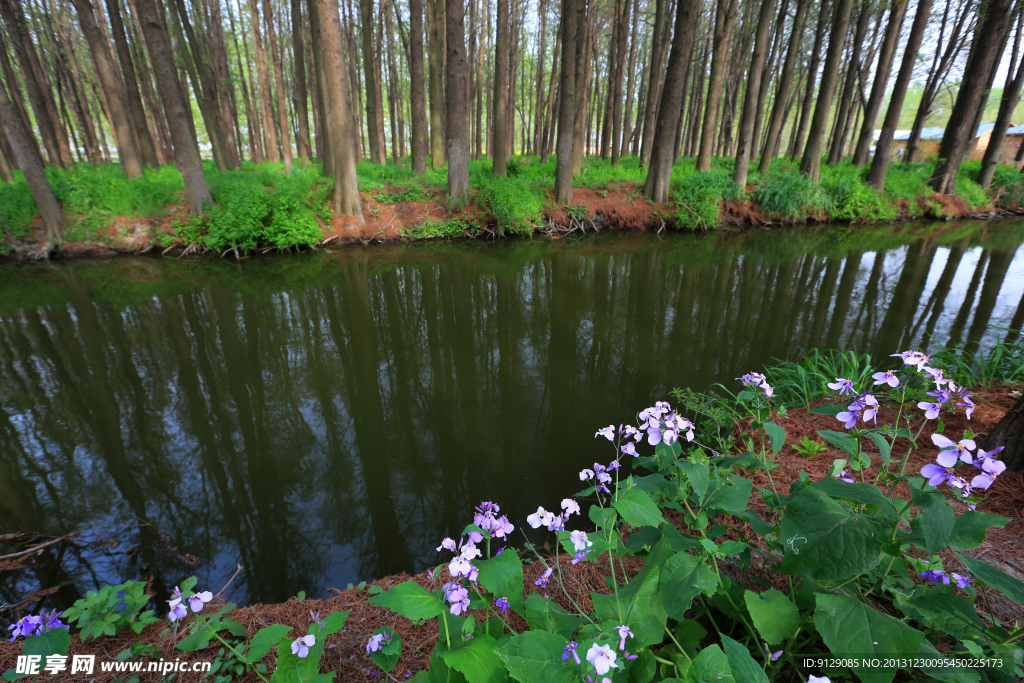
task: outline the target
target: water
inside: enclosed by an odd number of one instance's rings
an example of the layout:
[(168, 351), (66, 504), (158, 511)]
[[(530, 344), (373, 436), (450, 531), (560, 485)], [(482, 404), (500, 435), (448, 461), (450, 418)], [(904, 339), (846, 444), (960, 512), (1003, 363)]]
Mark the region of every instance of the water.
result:
[(677, 385), (703, 389), (812, 346), (848, 348), (881, 356), (921, 344), (971, 341), (990, 345), (1002, 326), (1024, 324), (1024, 222), (774, 230), (710, 236), (607, 234), (576, 241), (394, 245), (230, 262), (135, 258), (0, 266), (0, 532), (79, 533), (77, 546), (40, 555), (31, 570), (0, 573), (0, 600), (12, 601), (24, 591), (62, 584), (52, 601), (65, 605), (96, 583), (151, 576), (160, 593), (192, 574), (215, 591), (242, 565), (230, 596), (238, 602), (280, 601), (304, 589), (312, 597), (324, 596), (328, 588), (436, 564), (440, 538), (461, 531), (480, 500), (496, 500), (517, 526), (539, 505), (553, 506), (579, 488), (578, 468), (612, 456), (607, 441), (592, 438), (597, 427), (626, 420)]

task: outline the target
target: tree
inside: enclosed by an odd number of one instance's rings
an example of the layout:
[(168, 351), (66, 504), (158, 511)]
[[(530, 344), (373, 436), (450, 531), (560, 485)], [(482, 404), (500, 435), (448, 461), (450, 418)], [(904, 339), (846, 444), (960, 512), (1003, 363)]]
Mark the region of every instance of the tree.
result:
[(678, 0), (674, 32), (654, 136), (651, 161), (644, 189), (644, 196), (654, 204), (663, 204), (668, 198), (676, 132), (682, 107), (683, 89), (690, 51), (693, 29), (697, 24), (703, 0)]
[(1018, 11), (1018, 20), (1014, 43), (1005, 86), (1002, 95), (996, 121), (983, 157), (977, 182), (984, 187), (990, 187), (1002, 150), (1006, 132), (1011, 124), (1011, 118), (1019, 100), (1024, 82), (1024, 59), (1020, 59), (1014, 74), (1014, 64), (1019, 57), (1022, 34), (1024, 27), (1024, 12)]
[(334, 188), (333, 209), (336, 214), (343, 214), (357, 217), (360, 225), (364, 223), (356, 173), (355, 135), (352, 112), (349, 105), (349, 95), (342, 41), (341, 21), (336, 0), (311, 0), (315, 3), (316, 25), (318, 25), (324, 65), (324, 88), (328, 103), (325, 122), (328, 128), (329, 154), (333, 156), (334, 174)]
[(267, 31), (268, 45), (274, 65), (278, 112), (278, 123), (280, 131), (280, 138), (285, 171), (290, 172), (292, 168), (292, 154), (290, 138), (290, 128), (284, 82), (284, 76), (281, 55), (277, 44), (271, 0), (263, 0), (263, 8), (264, 20)]
[(889, 105), (882, 126), (876, 147), (876, 151), (866, 181), (880, 191), (884, 189), (894, 136), (898, 126), (899, 120), (907, 89), (913, 74), (915, 64), (930, 14), (932, 0), (919, 0), (916, 14), (906, 44), (901, 66), (891, 92)]
[(493, 160), (492, 170), (495, 175), (503, 176), (507, 175), (506, 165), (508, 157), (508, 146), (507, 131), (508, 127), (509, 63), (510, 51), (509, 0), (496, 0), (497, 5), (496, 18), (496, 27), (494, 85), (492, 101), (493, 107), (493, 149), (489, 151)]
[(797, 0), (796, 12), (793, 21), (788, 47), (775, 93), (775, 98), (758, 170), (762, 175), (768, 171), (779, 146), (783, 127), (788, 111), (788, 101), (797, 59), (803, 43), (803, 32), (811, 0)]
[(561, 5), (562, 11), (560, 21), (561, 54), (558, 103), (558, 127), (556, 147), (556, 170), (554, 194), (555, 203), (559, 206), (568, 206), (572, 201), (572, 179), (573, 145), (576, 110), (576, 69), (574, 68), (576, 61), (579, 0), (562, 0)]
[(714, 41), (701, 136), (695, 170), (704, 172), (709, 170), (716, 136), (718, 132), (716, 128), (718, 112), (725, 78), (729, 48), (738, 18), (738, 0), (718, 0), (715, 15)]
[(296, 144), (298, 155), (301, 159), (310, 160), (312, 155), (308, 107), (308, 91), (305, 60), (305, 43), (302, 30), (303, 24), (301, 6), (301, 0), (291, 0), (292, 46), (292, 53), (295, 90), (294, 103), (294, 110), (298, 125)]
[(445, 99), (444, 95), (445, 31), (445, 0), (427, 0), (430, 13), (429, 76), (430, 133), (432, 168), (438, 168), (444, 165), (446, 156), (445, 151)]
[(136, 0), (136, 7), (160, 97), (163, 103), (178, 168), (182, 175), (190, 213), (194, 215), (203, 214), (206, 205), (214, 203), (203, 172), (198, 144), (192, 132), (189, 116), (186, 110), (188, 99), (178, 79), (168, 32), (156, 0)]
[(462, 206), (469, 200), (469, 177), (468, 172), (469, 154), (468, 113), (467, 109), (469, 94), (469, 70), (464, 33), (465, 0), (445, 0), (446, 8), (446, 132), (446, 158), (448, 166), (448, 201), (451, 206)]
[(120, 64), (130, 113), (137, 140), (142, 163), (153, 168), (159, 166), (155, 145), (147, 124), (136, 72), (132, 61), (127, 38), (121, 15), (119, 0), (105, 0), (118, 59)]
[(895, 53), (896, 43), (900, 35), (907, 9), (908, 0), (893, 0), (890, 10), (882, 46), (879, 56), (877, 69), (869, 98), (865, 107), (864, 117), (852, 161), (855, 166), (862, 167), (867, 163), (875, 127), (889, 80)]
[(273, 107), (271, 100), (271, 86), (268, 67), (261, 34), (259, 9), (256, 0), (249, 0), (250, 14), (254, 48), (257, 66), (260, 99), (262, 108), (262, 121), (264, 137), (264, 146), (266, 157), (271, 163), (277, 163), (280, 159), (277, 135), (274, 122)]
[(808, 176), (816, 183), (818, 178), (826, 129), (828, 122), (842, 55), (850, 22), (853, 4), (853, 0), (838, 0), (828, 46), (817, 102), (812, 120), (808, 139), (800, 165), (800, 172)]
[(1010, 471), (1019, 472), (1024, 472), (1024, 395), (1018, 401), (1007, 412), (981, 442), (980, 448), (988, 452), (1001, 446), (1004, 450), (996, 457), (1004, 462)]
[(372, 163), (381, 164), (386, 163), (386, 154), (384, 136), (383, 103), (380, 64), (375, 51), (375, 33), (374, 4), (373, 0), (359, 0), (359, 11), (361, 28), (362, 58), (365, 81), (366, 101), (366, 118), (369, 143), (369, 158)]
[(48, 255), (63, 239), (62, 228), (62, 213), (61, 208), (43, 171), (42, 160), (32, 140), (31, 133), (25, 126), (9, 98), (4, 84), (0, 83), (0, 125), (39, 209), (46, 231), (46, 243), (42, 250), (43, 255)]
[(939, 148), (939, 161), (928, 184), (937, 193), (954, 194), (957, 173), (975, 133), (975, 119), (993, 73), (998, 64), (999, 51), (1010, 26), (1010, 13), (1015, 0), (988, 0), (980, 9), (982, 19), (972, 44), (957, 97)]
[(427, 148), (428, 124), (426, 110), (426, 103), (423, 37), (423, 0), (410, 0), (410, 27), (409, 31), (410, 51), (411, 135), (411, 161), (413, 173), (424, 174), (426, 170), (425, 160)]
[(746, 185), (752, 151), (756, 145), (754, 137), (754, 124), (758, 100), (762, 86), (762, 78), (767, 49), (768, 33), (774, 8), (774, 0), (762, 0), (759, 14), (746, 90), (744, 97), (733, 178), (734, 181), (742, 190)]
[(861, 7), (853, 38), (852, 46), (848, 57), (849, 63), (835, 121), (835, 131), (827, 162), (830, 166), (839, 164), (842, 160), (846, 144), (846, 133), (850, 126), (848, 119), (853, 103), (856, 86), (861, 66), (861, 54), (867, 29), (873, 8), (872, 3), (864, 2)]

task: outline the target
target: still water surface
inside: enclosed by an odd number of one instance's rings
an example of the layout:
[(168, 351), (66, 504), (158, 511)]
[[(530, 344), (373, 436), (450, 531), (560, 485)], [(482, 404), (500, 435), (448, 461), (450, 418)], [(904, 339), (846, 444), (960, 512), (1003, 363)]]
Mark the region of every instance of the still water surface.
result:
[(132, 258), (87, 262), (0, 266), (0, 532), (79, 533), (80, 545), (41, 556), (29, 572), (0, 572), (0, 600), (11, 601), (24, 590), (66, 583), (53, 600), (64, 605), (95, 583), (152, 576), (161, 592), (194, 572), (203, 586), (216, 590), (242, 565), (230, 596), (237, 602), (278, 601), (302, 591), (319, 598), (331, 587), (436, 564), (439, 539), (460, 532), (480, 500), (497, 501), (517, 526), (540, 504), (550, 507), (579, 488), (578, 468), (613, 455), (595, 429), (623, 421), (677, 385), (703, 389), (812, 346), (856, 349), (879, 357), (913, 346), (972, 341), (990, 345), (1001, 327), (1024, 325), (1024, 222), (757, 231), (713, 236), (605, 234), (577, 241), (394, 245), (233, 262)]

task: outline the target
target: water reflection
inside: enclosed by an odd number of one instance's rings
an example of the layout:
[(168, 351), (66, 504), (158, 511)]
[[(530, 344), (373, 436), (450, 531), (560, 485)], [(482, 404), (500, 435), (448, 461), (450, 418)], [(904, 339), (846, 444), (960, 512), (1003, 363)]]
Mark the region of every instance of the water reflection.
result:
[(713, 237), (612, 235), (577, 242), (399, 246), (234, 263), (138, 260), (0, 267), (0, 531), (83, 532), (82, 539), (117, 538), (132, 552), (79, 547), (40, 556), (32, 571), (0, 580), (0, 599), (11, 600), (28, 587), (65, 584), (53, 600), (64, 605), (93, 582), (152, 575), (161, 592), (192, 572), (214, 590), (243, 565), (233, 596), (240, 601), (277, 601), (304, 590), (317, 597), (333, 586), (431, 565), (439, 538), (460, 531), (474, 503), (497, 500), (517, 523), (539, 504), (551, 505), (572, 492), (580, 465), (609, 457), (592, 432), (684, 384), (701, 389), (811, 346), (852, 348), (880, 356), (918, 344), (992, 343), (998, 326), (1024, 325), (1024, 224), (960, 224), (919, 238), (914, 227), (779, 231)]

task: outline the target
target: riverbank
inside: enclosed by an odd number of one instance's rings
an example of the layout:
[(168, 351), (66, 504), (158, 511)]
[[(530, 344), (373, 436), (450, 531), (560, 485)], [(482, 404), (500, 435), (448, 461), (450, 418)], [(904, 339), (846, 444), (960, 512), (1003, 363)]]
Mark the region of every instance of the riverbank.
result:
[[(359, 165), (360, 192), (363, 199), (362, 225), (355, 218), (331, 215), (331, 185), (314, 163), (285, 174), (278, 166), (245, 164), (240, 170), (221, 172), (207, 167), (215, 204), (201, 220), (188, 216), (181, 198), (181, 178), (173, 166), (148, 171), (143, 178), (127, 182), (115, 166), (47, 170), (67, 218), (67, 238), (57, 254), (72, 257), (134, 253), (242, 255), (332, 245), (432, 239), (491, 239), (506, 236), (543, 236), (554, 238), (596, 230), (685, 231), (727, 230), (808, 223), (871, 223), (920, 219), (989, 218), (1024, 213), (1024, 182), (1014, 168), (1000, 167), (990, 192), (975, 184), (978, 163), (965, 164), (954, 196), (936, 194), (926, 186), (931, 164), (893, 164), (882, 194), (864, 182), (864, 170), (848, 165), (822, 168), (821, 182), (815, 185), (797, 172), (791, 162), (776, 160), (766, 175), (754, 174), (742, 192), (731, 180), (731, 159), (717, 158), (709, 172), (695, 173), (692, 160), (683, 160), (673, 169), (673, 189), (667, 205), (651, 205), (642, 195), (645, 172), (637, 158), (625, 158), (616, 167), (601, 159), (588, 159), (575, 180), (574, 203), (567, 208), (555, 208), (551, 199), (555, 161), (516, 157), (510, 164), (508, 177), (493, 177), (487, 159), (471, 162), (472, 198), (466, 207), (450, 210), (445, 199), (444, 167), (416, 177), (406, 166)], [(40, 257), (45, 239), (24, 181), (0, 185), (0, 259), (20, 260)]]
[[(320, 672), (335, 673), (339, 682), (404, 680), (429, 667), (431, 650), (441, 635), (437, 618), (415, 622), (369, 602), (372, 597), (410, 580), (432, 591), (450, 579), (443, 565), (440, 574), (392, 575), (367, 584), (332, 591), (333, 597), (312, 601), (297, 597), (278, 604), (258, 604), (236, 609), (225, 615), (240, 624), (247, 636), (238, 635), (240, 644), (271, 623), (291, 627), (293, 635), (305, 633), (315, 618), (339, 611), (349, 611), (345, 628), (327, 637)], [(182, 638), (162, 619), (136, 635), (129, 630), (85, 643), (73, 635), (68, 654), (95, 655), (98, 667), (128, 661), (229, 662), (220, 644), (188, 653), (174, 647)], [(1004, 527), (990, 529), (986, 541), (965, 554), (985, 561), (1016, 577), (1024, 575), (1018, 550), (1024, 541), (1024, 475), (1007, 471), (992, 485), (977, 510), (1010, 518)], [(810, 406), (793, 408), (776, 418), (788, 433), (787, 444), (773, 457), (775, 484), (782, 490), (807, 471), (812, 481), (828, 480), (834, 458), (844, 455), (829, 444), (810, 458), (793, 445), (814, 437), (818, 429), (834, 429), (835, 417), (811, 413)], [(574, 608), (565, 595), (577, 595), (578, 607), (589, 613), (592, 594), (609, 595), (607, 558), (573, 565), (565, 554), (560, 559), (565, 594), (536, 585), (544, 569), (540, 563), (523, 565), (524, 599), (535, 593), (551, 598), (567, 611)], [(772, 553), (746, 523), (724, 515), (713, 521), (731, 526), (724, 538), (743, 538), (751, 542), (754, 560), (743, 570), (723, 561), (721, 570), (746, 589), (760, 592), (786, 578), (763, 566)], [(969, 422), (961, 413), (945, 418), (945, 432), (957, 435), (970, 426), (978, 438), (992, 428), (1018, 397), (1021, 386), (998, 384), (973, 392), (977, 407)], [(391, 628), (401, 639), (401, 654), (389, 677), (384, 677), (365, 648), (370, 636), (384, 627)], [(978, 606), (984, 605), (984, 616), (1009, 628), (1024, 616), (1024, 607), (1003, 597), (998, 590), (978, 586)], [(910, 472), (933, 460), (937, 452), (929, 441), (938, 424), (932, 423), (918, 436), (921, 449), (912, 454)], [(132, 681), (129, 675), (112, 673), (77, 676), (64, 673), (46, 677), (54, 681)], [(626, 556), (616, 566), (619, 585), (643, 569), (644, 559)], [(22, 643), (0, 642), (0, 672), (14, 667)], [(506, 616), (506, 626), (515, 633), (536, 627), (538, 615), (527, 613), (525, 619), (510, 611)], [(778, 514), (755, 496), (748, 507), (771, 525)], [(940, 554), (946, 571), (965, 571), (948, 547)], [(736, 470), (759, 486), (769, 486), (762, 470)], [(182, 670), (174, 679), (185, 683), (213, 679), (198, 673)], [(693, 531), (671, 512), (665, 516), (684, 534), (693, 535)], [(210, 604), (220, 608), (231, 596), (230, 586)], [(230, 678), (248, 683), (261, 680), (252, 672)], [(701, 637), (703, 647), (713, 644), (717, 637), (713, 629)], [(749, 423), (739, 423), (731, 435), (737, 440), (744, 435)], [(803, 681), (796, 672), (773, 680)], [(903, 485), (895, 494), (909, 501), (910, 491)], [(469, 610), (479, 622), (485, 617), (483, 610)], [(142, 674), (139, 681), (160, 680), (153, 675)], [(274, 661), (272, 653), (261, 660), (270, 667)], [(136, 655), (118, 656), (135, 646)], [(905, 444), (896, 441), (894, 454)], [(873, 468), (864, 471), (873, 477)]]

